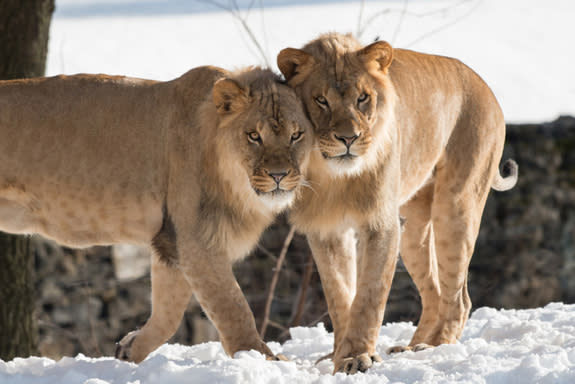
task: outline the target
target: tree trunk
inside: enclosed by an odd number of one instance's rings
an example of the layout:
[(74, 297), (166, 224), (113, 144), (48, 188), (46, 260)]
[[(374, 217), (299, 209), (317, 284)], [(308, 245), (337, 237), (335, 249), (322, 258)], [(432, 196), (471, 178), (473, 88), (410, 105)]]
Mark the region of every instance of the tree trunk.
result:
[(0, 305), (0, 359), (7, 361), (17, 357), (26, 357), (37, 354), (37, 330), (34, 312), (35, 300), (33, 281), (33, 252), (31, 252), (30, 242), (28, 238), (23, 236), (16, 236), (0, 233), (0, 301), (3, 305)]
[[(17, 357), (27, 357), (37, 353), (37, 330), (34, 311), (35, 303), (33, 271), (33, 254), (28, 237), (11, 235), (0, 233), (0, 359), (7, 361)], [(54, 0), (1, 0), (0, 5), (0, 80), (44, 76), (45, 70), (50, 22), (54, 7)]]
[(0, 79), (9, 79), (39, 77), (44, 76), (48, 44), (49, 29), (55, 0), (1, 0), (0, 5)]

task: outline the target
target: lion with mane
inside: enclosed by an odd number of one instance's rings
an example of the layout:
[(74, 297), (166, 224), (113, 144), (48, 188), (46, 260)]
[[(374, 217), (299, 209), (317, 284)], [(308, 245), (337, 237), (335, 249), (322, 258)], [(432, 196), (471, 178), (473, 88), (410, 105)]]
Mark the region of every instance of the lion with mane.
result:
[(269, 71), (255, 68), (233, 73), (214, 67), (199, 67), (172, 81), (164, 82), (100, 75), (81, 75), (0, 82), (0, 230), (20, 234), (37, 233), (71, 247), (128, 243), (151, 246), (154, 251), (152, 263), (152, 314), (144, 327), (125, 336), (118, 345), (117, 358), (139, 362), (175, 333), (193, 293), (218, 330), (225, 351), (231, 355), (240, 350), (255, 349), (270, 358), (276, 358), (258, 334), (253, 316), (232, 272), (232, 263), (246, 255), (275, 216), (291, 204), (299, 190), (313, 141), (311, 128), (296, 93)]

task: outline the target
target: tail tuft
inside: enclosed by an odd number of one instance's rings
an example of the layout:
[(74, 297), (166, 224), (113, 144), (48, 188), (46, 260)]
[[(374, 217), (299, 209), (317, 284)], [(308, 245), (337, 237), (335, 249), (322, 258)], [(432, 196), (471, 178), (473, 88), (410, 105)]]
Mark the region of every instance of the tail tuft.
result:
[(507, 159), (503, 165), (502, 170), (502, 174), (497, 173), (494, 180), (492, 184), (492, 188), (497, 191), (504, 191), (508, 190), (512, 188), (516, 185), (518, 177), (518, 166), (516, 162), (511, 159)]

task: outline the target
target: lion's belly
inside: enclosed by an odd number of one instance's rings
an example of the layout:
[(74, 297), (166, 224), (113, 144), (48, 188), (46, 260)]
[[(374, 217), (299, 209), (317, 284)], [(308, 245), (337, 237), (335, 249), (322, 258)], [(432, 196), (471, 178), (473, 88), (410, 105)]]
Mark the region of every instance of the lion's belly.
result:
[(104, 245), (116, 243), (133, 243), (142, 244), (149, 243), (161, 226), (162, 218), (162, 203), (159, 196), (144, 192), (136, 194), (128, 193), (121, 188), (107, 187), (91, 191), (80, 189), (74, 190), (64, 189), (54, 185), (29, 185), (16, 183), (11, 186), (0, 187), (0, 230), (11, 233), (28, 234), (37, 233), (70, 247), (85, 247), (95, 245)]

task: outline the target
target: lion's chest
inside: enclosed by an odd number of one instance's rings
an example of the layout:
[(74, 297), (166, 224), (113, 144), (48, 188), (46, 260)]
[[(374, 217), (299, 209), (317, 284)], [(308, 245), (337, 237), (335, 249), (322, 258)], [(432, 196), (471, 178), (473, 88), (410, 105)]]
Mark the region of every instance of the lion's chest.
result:
[(297, 229), (303, 232), (324, 233), (339, 233), (351, 227), (357, 227), (366, 224), (378, 209), (378, 201), (379, 195), (378, 190), (362, 183), (352, 183), (343, 179), (323, 179), (320, 183), (312, 183), (314, 190), (305, 190), (302, 194), (301, 198), (297, 200), (291, 211), (290, 217)]
[(241, 206), (241, 204), (228, 204), (213, 198), (205, 198), (200, 202), (197, 214), (196, 230), (198, 234), (201, 247), (208, 252), (225, 253), (230, 260), (235, 261), (247, 256), (257, 243), (261, 234), (273, 220), (273, 214), (265, 210), (262, 211)]

